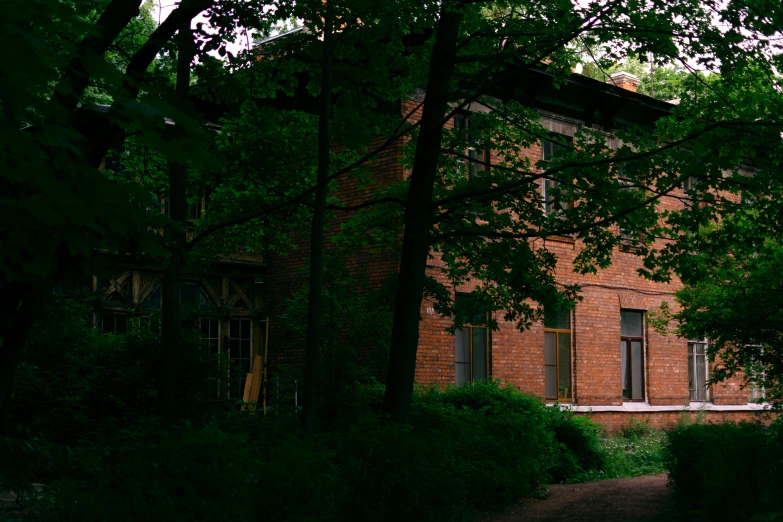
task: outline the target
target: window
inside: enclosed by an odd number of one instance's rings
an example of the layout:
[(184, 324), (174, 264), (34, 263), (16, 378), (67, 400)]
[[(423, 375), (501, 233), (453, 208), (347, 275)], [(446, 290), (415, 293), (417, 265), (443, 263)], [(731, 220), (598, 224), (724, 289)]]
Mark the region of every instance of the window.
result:
[[(570, 207), (570, 203), (563, 201), (555, 202), (553, 191), (559, 185), (558, 181), (544, 177), (542, 187), (542, 192), (544, 203), (544, 210), (546, 214), (554, 213), (559, 213)], [(546, 139), (542, 141), (542, 161), (549, 161), (558, 155), (567, 150), (567, 144), (573, 140), (569, 137), (563, 136), (558, 136), (558, 140), (556, 141)]]
[(473, 135), (476, 133), (471, 133), (471, 121), (470, 114), (466, 113), (459, 113), (454, 116), (454, 130), (460, 140), (464, 138), (468, 145), (464, 154), (470, 158), (467, 162), (464, 158), (458, 158), (459, 173), (467, 171), (469, 178), (475, 178), (488, 169), (485, 163), (489, 163), (489, 156), (487, 148), (480, 136)]
[(99, 326), (101, 335), (116, 334), (126, 333), (128, 328), (128, 316), (124, 313), (117, 313), (109, 312), (100, 314), (99, 319)]
[(563, 312), (545, 313), (544, 324), (544, 351), (545, 373), (545, 399), (550, 400), (572, 400), (571, 359), (571, 312)]
[(708, 375), (709, 371), (706, 350), (707, 345), (706, 341), (688, 341), (688, 355), (689, 395), (690, 401), (698, 401), (703, 402), (709, 400), (708, 395)]
[(698, 183), (697, 178), (693, 176), (689, 176), (683, 183), (683, 190), (685, 191), (684, 208), (685, 210), (689, 210), (694, 207), (693, 196), (689, 193), (696, 190)]
[[(766, 391), (764, 385), (766, 377), (766, 373), (763, 367), (755, 358), (752, 357), (746, 368), (746, 377), (749, 383), (750, 392), (749, 397), (749, 402), (763, 402), (766, 398)], [(748, 345), (748, 348), (752, 348), (758, 351), (762, 356), (764, 352), (763, 346), (757, 345)]]
[(644, 363), (643, 312), (627, 310), (621, 310), (621, 358), (622, 392), (623, 399), (630, 401), (645, 401), (644, 386)]
[(246, 377), (246, 374), (250, 372), (252, 359), (251, 341), (252, 331), (250, 318), (233, 318), (229, 320), (229, 330), (228, 335), (224, 340), (224, 349), (228, 354), (230, 365), (228, 377), (228, 397), (234, 399), (241, 399), (243, 395), (243, 390)]
[(214, 192), (214, 188), (208, 186), (206, 189), (198, 191), (196, 195), (189, 199), (188, 206), (188, 219), (194, 221), (202, 218), (205, 211), (209, 209), (209, 198)]
[(558, 136), (557, 141), (545, 139), (542, 142), (542, 159), (545, 161), (549, 161), (558, 155), (567, 150), (567, 144), (573, 140), (569, 137), (565, 136)]
[[(456, 385), (461, 386), (467, 383), (471, 383), (488, 377), (488, 332), (485, 316), (473, 310), (474, 300), (471, 296), (456, 294), (455, 305), (457, 316), (462, 318), (463, 326), (455, 330), (455, 361)], [(465, 318), (471, 319), (467, 322)]]
[[(640, 246), (640, 243), (644, 237), (641, 233), (635, 234), (632, 224), (633, 216), (633, 212), (623, 217), (619, 222), (620, 247), (628, 250), (632, 250)], [(620, 163), (618, 171), (618, 181), (623, 190), (631, 191), (638, 189), (634, 187), (634, 183), (625, 173), (625, 165)]]

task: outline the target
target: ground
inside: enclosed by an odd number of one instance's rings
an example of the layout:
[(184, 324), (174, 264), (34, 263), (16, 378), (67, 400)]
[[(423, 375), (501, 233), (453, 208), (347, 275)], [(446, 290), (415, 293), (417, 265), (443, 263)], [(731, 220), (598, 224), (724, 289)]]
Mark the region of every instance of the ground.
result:
[(680, 520), (674, 507), (671, 489), (667, 487), (667, 475), (655, 475), (568, 485), (558, 485), (550, 486), (548, 496), (542, 500), (529, 499), (502, 514), (498, 514), (482, 517), (482, 522), (554, 522), (558, 521), (581, 522), (676, 522)]

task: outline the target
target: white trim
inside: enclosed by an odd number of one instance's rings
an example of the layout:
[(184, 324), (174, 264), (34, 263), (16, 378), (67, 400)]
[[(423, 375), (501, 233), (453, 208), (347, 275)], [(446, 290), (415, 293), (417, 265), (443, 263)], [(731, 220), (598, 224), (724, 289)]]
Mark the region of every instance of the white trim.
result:
[(695, 412), (704, 411), (727, 412), (749, 412), (768, 411), (772, 409), (768, 403), (760, 404), (718, 405), (710, 403), (692, 402), (687, 405), (652, 405), (645, 403), (633, 402), (629, 402), (619, 406), (580, 406), (572, 404), (559, 404), (561, 409), (576, 412), (615, 412), (638, 413), (671, 412)]

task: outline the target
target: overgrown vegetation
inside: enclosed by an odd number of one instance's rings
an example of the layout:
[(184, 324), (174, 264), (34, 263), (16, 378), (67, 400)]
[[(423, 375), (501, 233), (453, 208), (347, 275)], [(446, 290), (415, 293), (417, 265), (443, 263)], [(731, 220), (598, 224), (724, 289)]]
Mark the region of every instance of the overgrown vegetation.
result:
[[(33, 502), (30, 495), (18, 517), (47, 521), (226, 520), (304, 521), (461, 520), (475, 509), (499, 509), (537, 492), (549, 483), (568, 481), (600, 469), (606, 464), (598, 437), (599, 427), (586, 419), (550, 407), (499, 382), (478, 383), (461, 388), (423, 388), (416, 392), (410, 425), (391, 423), (380, 413), (384, 387), (367, 378), (341, 384), (350, 387), (350, 405), (321, 412), (330, 417), (316, 436), (301, 437), (297, 409), (288, 407), (286, 379), (275, 397), (281, 404), (265, 415), (239, 411), (239, 404), (212, 400), (193, 385), (179, 399), (195, 403), (183, 410), (189, 418), (172, 431), (158, 431), (154, 383), (155, 339), (141, 329), (126, 336), (101, 336), (91, 329), (89, 315), (79, 300), (66, 300), (62, 307), (48, 311), (49, 321), (37, 327), (18, 376), (18, 389), (25, 393), (15, 402), (14, 419), (23, 419), (26, 431), (0, 441), (0, 485), (27, 494), (31, 483), (46, 483), (45, 494)], [(206, 382), (215, 361), (195, 358), (182, 368), (190, 368), (183, 381)]]
[(778, 421), (768, 427), (758, 423), (691, 424), (680, 426), (669, 433), (669, 452), (667, 463), (677, 499), (683, 511), (689, 514), (693, 521), (778, 521), (783, 520), (783, 435), (783, 422)]
[(590, 469), (584, 473), (575, 475), (569, 478), (569, 482), (584, 482), (597, 480), (621, 478), (664, 473), (666, 469), (665, 465), (666, 433), (662, 430), (653, 428), (642, 422), (637, 421), (618, 434), (605, 434), (600, 439), (600, 451), (604, 458), (604, 465), (598, 469)]

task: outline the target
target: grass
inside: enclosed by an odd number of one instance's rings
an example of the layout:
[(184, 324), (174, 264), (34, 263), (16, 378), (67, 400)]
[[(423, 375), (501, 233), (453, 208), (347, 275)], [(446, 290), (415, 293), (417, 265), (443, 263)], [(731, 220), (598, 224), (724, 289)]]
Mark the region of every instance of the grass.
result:
[(666, 433), (662, 430), (651, 428), (642, 422), (636, 422), (620, 434), (612, 435), (603, 435), (600, 440), (601, 448), (605, 455), (605, 464), (602, 469), (586, 471), (570, 478), (569, 483), (587, 482), (599, 480), (631, 477), (663, 473), (666, 471), (664, 456), (664, 450), (667, 439)]

